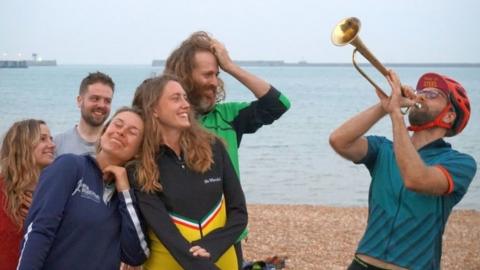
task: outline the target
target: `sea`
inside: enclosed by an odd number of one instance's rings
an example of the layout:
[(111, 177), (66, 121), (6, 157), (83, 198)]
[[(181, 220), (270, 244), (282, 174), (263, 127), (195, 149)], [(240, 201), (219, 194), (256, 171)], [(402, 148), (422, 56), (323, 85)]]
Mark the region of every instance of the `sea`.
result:
[[(356, 165), (342, 158), (333, 151), (328, 142), (329, 134), (344, 121), (379, 101), (372, 87), (354, 68), (348, 66), (306, 66), (244, 67), (249, 71), (266, 80), (288, 97), (292, 105), (289, 111), (271, 125), (263, 127), (254, 134), (244, 134), (240, 148), (240, 174), (242, 184), (248, 203), (329, 205), (342, 207), (367, 206), (370, 176), (364, 165)], [(144, 79), (161, 73), (163, 68), (144, 65), (61, 65), (54, 67), (32, 67), (24, 69), (0, 69), (0, 134), (4, 134), (13, 122), (28, 118), (44, 119), (54, 135), (72, 127), (79, 119), (80, 115), (76, 103), (80, 81), (90, 72), (101, 71), (110, 75), (116, 83), (112, 111), (124, 105), (130, 105), (135, 89)], [(436, 72), (449, 75), (462, 83), (467, 90), (471, 102), (472, 112), (469, 124), (459, 136), (445, 139), (458, 150), (469, 154), (480, 162), (480, 67), (449, 67), (433, 65), (422, 66), (394, 67), (403, 83), (414, 87), (418, 78), (425, 72)], [(254, 97), (249, 90), (226, 73), (220, 73), (226, 85), (226, 101), (253, 101)], [(480, 173), (477, 173), (463, 199), (455, 208), (480, 210)], [(392, 138), (391, 121), (385, 116), (366, 134), (375, 134)], [(388, 93), (389, 87), (384, 77), (371, 67), (364, 67), (365, 71)]]

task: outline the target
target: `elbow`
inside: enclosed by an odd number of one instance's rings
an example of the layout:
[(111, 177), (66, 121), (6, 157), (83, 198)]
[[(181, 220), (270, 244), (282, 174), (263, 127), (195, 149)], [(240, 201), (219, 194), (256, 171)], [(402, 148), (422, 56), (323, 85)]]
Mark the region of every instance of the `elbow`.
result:
[(405, 188), (411, 191), (416, 192), (424, 192), (425, 188), (427, 188), (427, 183), (431, 176), (428, 169), (422, 163), (422, 166), (411, 166), (399, 165), (400, 172)]
[(129, 265), (134, 266), (140, 266), (146, 261), (150, 254), (150, 251), (148, 247), (144, 247), (146, 248), (140, 248), (139, 250), (133, 251), (122, 250), (121, 259), (121, 261)]
[(416, 191), (416, 186), (414, 182), (410, 180), (404, 180), (404, 185), (406, 189), (412, 191)]
[(140, 266), (146, 261), (147, 257), (145, 256), (139, 256), (135, 258), (130, 257), (126, 258), (124, 257), (121, 261), (131, 266), (137, 267), (135, 266)]
[(338, 152), (342, 149), (343, 145), (341, 142), (341, 141), (340, 137), (336, 131), (334, 131), (334, 132), (330, 134), (329, 139), (329, 143), (332, 148), (336, 151)]
[(247, 228), (248, 222), (248, 212), (246, 211), (245, 210), (239, 223), (240, 227), (241, 225), (242, 230), (245, 230)]
[(421, 177), (405, 177), (403, 182), (406, 189), (410, 191), (417, 192), (421, 191)]
[(243, 230), (245, 230), (247, 228), (248, 222), (248, 215), (244, 220), (241, 225), (242, 225)]

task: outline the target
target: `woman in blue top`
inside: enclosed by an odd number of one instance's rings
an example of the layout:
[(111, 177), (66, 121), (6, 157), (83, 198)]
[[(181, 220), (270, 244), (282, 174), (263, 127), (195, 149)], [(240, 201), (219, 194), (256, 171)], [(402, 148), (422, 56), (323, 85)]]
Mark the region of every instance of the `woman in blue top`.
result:
[(149, 253), (137, 214), (136, 200), (130, 188), (125, 168), (123, 166), (137, 154), (143, 142), (144, 127), (143, 116), (139, 111), (129, 108), (123, 108), (116, 112), (111, 121), (106, 125), (101, 134), (96, 156), (66, 154), (61, 156), (42, 172), (24, 228), (25, 234), (19, 261), (18, 269), (106, 269), (119, 270), (121, 260), (131, 265), (140, 265), (148, 257)]

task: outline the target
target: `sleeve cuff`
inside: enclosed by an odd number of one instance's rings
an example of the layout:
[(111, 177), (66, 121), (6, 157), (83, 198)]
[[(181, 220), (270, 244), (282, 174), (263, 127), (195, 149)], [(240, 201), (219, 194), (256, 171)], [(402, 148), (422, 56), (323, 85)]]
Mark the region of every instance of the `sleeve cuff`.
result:
[(445, 195), (451, 194), (453, 192), (454, 188), (454, 183), (452, 178), (450, 174), (447, 169), (440, 165), (438, 165), (434, 167), (436, 167), (444, 174), (447, 179), (448, 183), (448, 189), (445, 193)]

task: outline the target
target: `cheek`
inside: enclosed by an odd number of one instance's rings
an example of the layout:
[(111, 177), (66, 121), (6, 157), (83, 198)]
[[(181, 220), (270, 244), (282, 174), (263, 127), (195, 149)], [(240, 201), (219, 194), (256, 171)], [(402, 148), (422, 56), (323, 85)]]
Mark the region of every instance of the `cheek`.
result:
[(107, 138), (106, 133), (105, 133), (99, 138), (98, 143), (100, 146), (106, 145), (105, 144), (105, 142)]
[(42, 143), (38, 144), (34, 149), (34, 154), (35, 156), (39, 156), (40, 155), (42, 151), (43, 145)]
[(42, 144), (37, 145), (34, 150), (34, 156), (35, 162), (39, 163), (43, 163), (49, 160), (47, 160), (47, 158), (42, 152), (46, 146), (45, 145), (41, 143)]
[(129, 139), (129, 143), (131, 146), (130, 150), (134, 153), (138, 152), (139, 149), (141, 145), (141, 141), (142, 142), (140, 137), (132, 137)]

